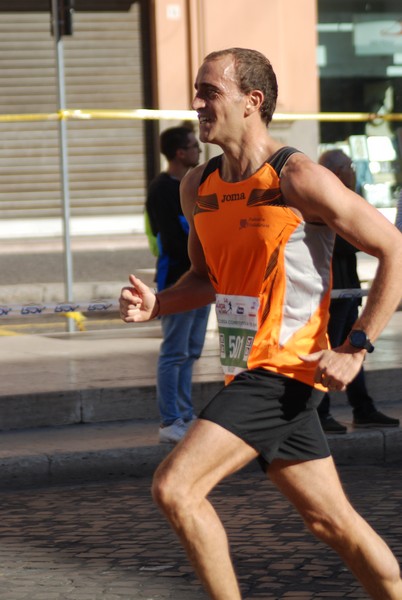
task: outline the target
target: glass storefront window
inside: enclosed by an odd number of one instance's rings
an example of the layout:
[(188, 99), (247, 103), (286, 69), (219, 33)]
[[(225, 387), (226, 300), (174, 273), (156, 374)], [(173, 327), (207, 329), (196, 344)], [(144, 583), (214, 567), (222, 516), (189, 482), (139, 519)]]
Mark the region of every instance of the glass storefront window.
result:
[(402, 183), (401, 167), (402, 145), (402, 122), (385, 120), (381, 115), (402, 113), (402, 6), (400, 0), (372, 0), (318, 0), (318, 46), (317, 59), (320, 76), (320, 90), (321, 112), (365, 112), (378, 114), (379, 118), (369, 123), (361, 122), (321, 123), (320, 129), (322, 149), (336, 145), (348, 150), (353, 159), (361, 163), (360, 184), (362, 193), (372, 203), (380, 208), (395, 206)]

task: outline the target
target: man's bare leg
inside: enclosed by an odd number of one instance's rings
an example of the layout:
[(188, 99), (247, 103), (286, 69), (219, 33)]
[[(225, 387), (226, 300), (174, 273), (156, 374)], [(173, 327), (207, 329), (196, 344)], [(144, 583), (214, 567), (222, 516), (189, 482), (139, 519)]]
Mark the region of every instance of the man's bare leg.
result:
[(291, 463), (280, 460), (273, 461), (268, 471), (269, 477), (292, 503), (300, 513), (309, 529), (319, 538), (336, 550), (346, 564), (374, 600), (402, 600), (402, 583), (399, 566), (391, 551), (386, 544), (354, 509), (349, 502), (343, 490), (332, 458), (325, 459)]
[(239, 438), (216, 424), (200, 419), (192, 427), (186, 436), (165, 460), (156, 471), (153, 484), (153, 495), (156, 502), (164, 513), (181, 540), (191, 562), (210, 596), (214, 600), (241, 600), (241, 595), (232, 563), (226, 533), (220, 520), (214, 509), (206, 497), (213, 487), (226, 476), (238, 470), (257, 456), (257, 452)]

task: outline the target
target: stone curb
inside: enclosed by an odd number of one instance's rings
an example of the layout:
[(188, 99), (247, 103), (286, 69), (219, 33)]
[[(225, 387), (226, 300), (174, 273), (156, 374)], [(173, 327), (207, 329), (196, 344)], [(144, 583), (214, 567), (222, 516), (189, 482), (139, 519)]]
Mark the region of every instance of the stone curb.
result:
[[(129, 447), (118, 447), (118, 440), (115, 447), (105, 449), (68, 451), (55, 449), (51, 452), (41, 452), (7, 457), (3, 456), (0, 460), (0, 489), (22, 488), (60, 484), (73, 484), (82, 482), (130, 478), (135, 477), (151, 476), (157, 466), (170, 450), (172, 446), (157, 444), (133, 445)], [(339, 465), (378, 465), (400, 461), (402, 456), (402, 429), (389, 430), (367, 430), (339, 435), (329, 435), (328, 440), (335, 462)], [(155, 422), (155, 432), (158, 427)]]

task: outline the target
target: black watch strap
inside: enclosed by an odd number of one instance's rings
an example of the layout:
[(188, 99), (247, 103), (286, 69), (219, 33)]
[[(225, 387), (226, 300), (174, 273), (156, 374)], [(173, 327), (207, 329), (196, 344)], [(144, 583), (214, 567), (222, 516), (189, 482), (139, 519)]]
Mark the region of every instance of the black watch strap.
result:
[(369, 338), (368, 338), (366, 333), (362, 330), (355, 329), (351, 331), (348, 337), (349, 343), (354, 347), (360, 349), (365, 349), (368, 353), (372, 353), (374, 351), (374, 347)]

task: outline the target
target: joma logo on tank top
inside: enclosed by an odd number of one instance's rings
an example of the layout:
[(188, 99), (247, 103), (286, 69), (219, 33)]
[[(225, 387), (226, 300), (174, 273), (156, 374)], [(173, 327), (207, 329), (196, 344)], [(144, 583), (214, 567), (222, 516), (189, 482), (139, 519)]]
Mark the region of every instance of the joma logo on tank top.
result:
[(246, 197), (244, 193), (235, 193), (233, 194), (223, 194), (222, 201), (223, 202), (230, 202), (235, 201), (244, 200)]

